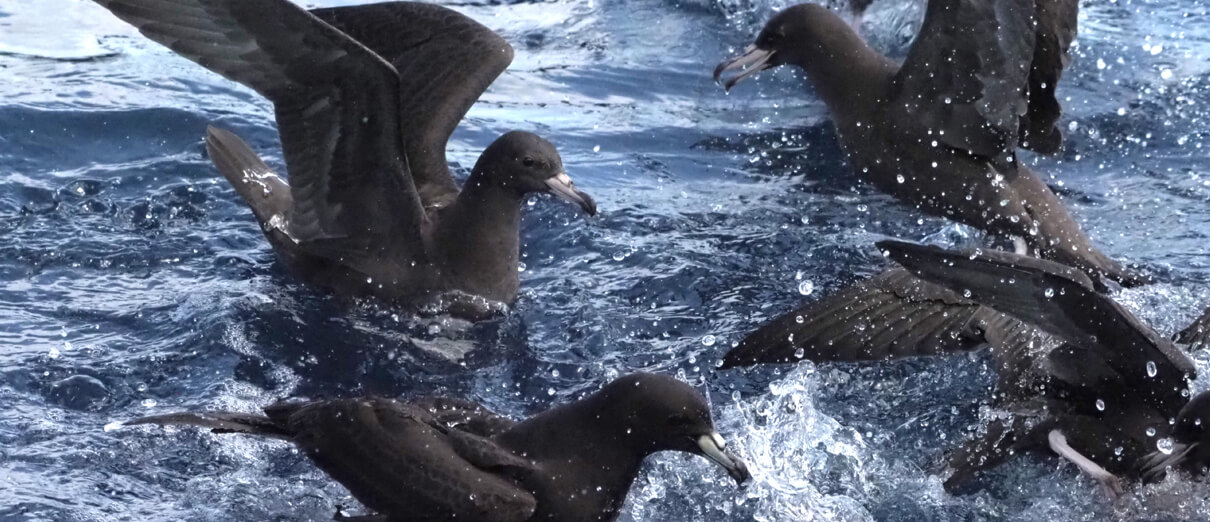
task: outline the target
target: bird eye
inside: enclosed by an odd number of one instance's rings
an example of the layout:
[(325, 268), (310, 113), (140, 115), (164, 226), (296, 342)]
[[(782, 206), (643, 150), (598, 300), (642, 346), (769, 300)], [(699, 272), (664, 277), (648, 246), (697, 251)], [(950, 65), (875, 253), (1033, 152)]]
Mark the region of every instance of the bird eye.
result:
[(533, 158), (529, 157), (525, 157), (522, 161), (523, 165), (527, 167), (531, 167), (533, 166), (535, 162)]

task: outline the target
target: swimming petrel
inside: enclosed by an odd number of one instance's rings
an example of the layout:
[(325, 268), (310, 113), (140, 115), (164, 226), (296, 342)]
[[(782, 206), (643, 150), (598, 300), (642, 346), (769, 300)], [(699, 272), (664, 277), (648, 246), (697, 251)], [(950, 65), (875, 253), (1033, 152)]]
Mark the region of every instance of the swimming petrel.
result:
[(588, 214), (596, 213), (594, 200), (574, 187), (554, 146), (539, 136), (518, 130), (503, 135), (484, 151), (460, 191), (444, 158), (447, 139), (474, 101), (511, 62), (514, 50), (500, 36), (465, 16), (444, 7), (410, 2), (393, 2), (307, 11), (285, 0), (95, 0), (147, 36), (208, 69), (251, 88), (273, 102), (290, 182), (276, 175), (241, 139), (226, 130), (208, 128), (206, 142), (210, 158), (252, 209), (281, 260), (304, 280), (346, 295), (372, 295), (405, 304), (426, 304), (443, 297), (477, 310), (480, 299), (511, 303), (518, 291), (519, 214), (525, 194), (545, 191), (579, 205)]
[(849, 161), (856, 174), (880, 190), (924, 211), (1022, 241), (1040, 255), (1132, 287), (1149, 281), (1100, 253), (1047, 185), (1017, 157), (1017, 147), (1050, 154), (1059, 150), (1062, 136), (1057, 124), (1061, 110), (1054, 91), (1068, 59), (1068, 48), (1076, 33), (1077, 0), (930, 0), (922, 27), (901, 66), (873, 49), (834, 12), (814, 4), (800, 4), (775, 15), (743, 54), (720, 63), (715, 72), (716, 81), (729, 71), (742, 71), (725, 81), (727, 89), (760, 71), (785, 64), (800, 67), (827, 107)]
[(472, 402), (446, 398), (403, 401), (381, 398), (340, 399), (276, 404), (265, 408), (264, 415), (225, 412), (168, 414), (131, 420), (123, 424), (183, 424), (211, 428), (214, 433), (241, 433), (274, 437), (293, 442), (332, 478), (345, 486), (360, 502), (377, 513), (372, 520), (461, 520), (484, 521), (562, 520), (614, 520), (646, 456), (661, 451), (680, 451), (704, 456), (724, 468), (741, 485), (750, 476), (743, 462), (727, 449), (724, 439), (715, 431), (706, 399), (690, 386), (669, 376), (634, 374), (616, 380), (583, 399), (556, 407), (519, 422), (495, 414)]

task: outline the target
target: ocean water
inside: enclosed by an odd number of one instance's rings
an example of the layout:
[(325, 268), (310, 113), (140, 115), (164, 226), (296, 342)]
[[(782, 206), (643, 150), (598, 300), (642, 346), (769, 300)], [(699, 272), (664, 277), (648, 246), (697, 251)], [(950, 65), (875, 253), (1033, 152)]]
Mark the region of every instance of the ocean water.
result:
[[(731, 345), (760, 323), (887, 267), (872, 242), (887, 237), (970, 243), (978, 234), (903, 207), (859, 182), (846, 169), (823, 107), (793, 70), (769, 71), (726, 94), (709, 78), (713, 65), (748, 42), (784, 0), (609, 0), (448, 4), (503, 34), (517, 51), (514, 63), (472, 109), (448, 149), (462, 176), (495, 136), (512, 129), (533, 130), (555, 143), (578, 186), (597, 198), (602, 214), (592, 219), (546, 196), (532, 199), (524, 214), (522, 296), (505, 318), (475, 325), (440, 317), (410, 317), (374, 303), (345, 303), (303, 286), (279, 268), (252, 215), (202, 155), (201, 135), (210, 122), (235, 130), (276, 167), (282, 163), (271, 108), (264, 100), (153, 43), (85, 0), (0, 0), (0, 520), (329, 520), (337, 504), (356, 505), (350, 496), (286, 444), (188, 429), (102, 429), (113, 421), (183, 409), (219, 408), (252, 411), (281, 397), (447, 394), (476, 400), (516, 417), (583, 395), (619, 375), (638, 370), (676, 373), (709, 394), (719, 428), (747, 459), (755, 480), (743, 489), (701, 458), (665, 454), (650, 460), (632, 491), (622, 520), (1019, 520), (1210, 520), (1210, 485), (1178, 476), (1110, 502), (1092, 481), (1057, 459), (1025, 456), (989, 474), (963, 495), (942, 490), (942, 455), (976, 428), (995, 378), (986, 354), (863, 365), (802, 365), (721, 372), (714, 366)], [(1032, 159), (1105, 252), (1150, 268), (1162, 282), (1118, 296), (1165, 335), (1179, 329), (1210, 303), (1210, 7), (1206, 0), (1084, 1), (1074, 60), (1061, 85), (1068, 141), (1059, 157)], [(901, 57), (921, 14), (921, 3), (876, 0), (862, 30), (880, 48)], [(1210, 352), (1193, 353), (1203, 371), (1210, 370)]]

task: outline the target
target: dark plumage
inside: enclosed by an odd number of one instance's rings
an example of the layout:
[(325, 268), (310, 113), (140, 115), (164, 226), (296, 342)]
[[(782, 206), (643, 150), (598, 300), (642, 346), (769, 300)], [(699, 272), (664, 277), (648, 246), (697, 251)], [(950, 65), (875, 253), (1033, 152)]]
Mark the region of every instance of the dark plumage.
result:
[(445, 161), (445, 142), (478, 95), (510, 64), (514, 51), (501, 37), (465, 16), (439, 6), (408, 2), (395, 2), (307, 11), (284, 0), (95, 0), (147, 36), (211, 70), (251, 88), (273, 102), (290, 183), (276, 176), (241, 139), (229, 132), (211, 127), (205, 137), (210, 158), (252, 209), (282, 261), (304, 280), (347, 295), (372, 295), (406, 304), (424, 304), (447, 298), (470, 315), (483, 307), (482, 299), (511, 303), (518, 290), (518, 233), (521, 202), (528, 192), (549, 192), (580, 205), (589, 215), (595, 212), (594, 200), (574, 188), (553, 145), (534, 134), (516, 131), (503, 135), (485, 150), (460, 192)]
[[(1105, 295), (1098, 293), (1084, 273), (1057, 263), (1003, 252), (955, 252), (909, 243), (885, 241), (878, 244), (892, 258), (924, 280), (970, 295), (970, 299), (1044, 330), (1067, 343), (1050, 351), (997, 352), (1012, 358), (1001, 362), (1001, 368), (1018, 368), (1017, 374), (1008, 379), (1002, 374), (996, 400), (1012, 415), (991, 420), (982, 436), (956, 451), (949, 461), (954, 471), (946, 485), (955, 488), (981, 470), (996, 466), (1016, 452), (1049, 448), (1071, 461), (1111, 489), (1121, 493), (1116, 475), (1151, 479), (1162, 475), (1166, 467), (1177, 465), (1194, 471), (1210, 464), (1210, 454), (1201, 449), (1204, 433), (1196, 419), (1210, 420), (1210, 401), (1205, 394), (1189, 401), (1188, 381), (1196, 375), (1193, 363), (1173, 345)], [(1170, 438), (1174, 449), (1169, 453), (1157, 449), (1164, 438)]]
[(806, 305), (767, 323), (746, 337), (724, 357), (722, 369), (764, 363), (789, 363), (804, 359), (816, 362), (833, 361), (865, 361), (968, 351), (990, 344), (997, 350), (1019, 351), (1036, 339), (1035, 329), (1012, 318), (964, 298), (950, 290), (918, 279), (902, 268), (896, 268), (862, 281), (836, 293)]
[(708, 403), (693, 387), (670, 377), (638, 373), (618, 379), (584, 399), (556, 407), (517, 423), (470, 402), (452, 399), (431, 399), (409, 402), (378, 398), (341, 399), (300, 403), (281, 403), (265, 408), (265, 415), (230, 413), (182, 413), (140, 418), (124, 424), (186, 424), (210, 428), (217, 433), (236, 432), (280, 438), (295, 443), (320, 467), (383, 520), (442, 520), (507, 521), (538, 520), (614, 520), (645, 457), (659, 451), (681, 451), (705, 456), (720, 465), (740, 484), (750, 478), (742, 461), (726, 450), (724, 441), (714, 430)]
[(1148, 281), (1100, 253), (1044, 182), (1017, 158), (1017, 146), (1046, 154), (1058, 151), (1062, 136), (1057, 124), (1061, 108), (1053, 92), (1068, 58), (1068, 48), (1076, 32), (1077, 0), (930, 0), (922, 27), (902, 66), (869, 47), (836, 13), (812, 3), (791, 7), (772, 18), (744, 54), (721, 63), (715, 71), (716, 80), (726, 71), (744, 70), (726, 81), (726, 88), (764, 69), (785, 64), (800, 67), (828, 108), (853, 171), (880, 190), (922, 210), (998, 234), (1022, 238), (1041, 255), (1131, 287)]

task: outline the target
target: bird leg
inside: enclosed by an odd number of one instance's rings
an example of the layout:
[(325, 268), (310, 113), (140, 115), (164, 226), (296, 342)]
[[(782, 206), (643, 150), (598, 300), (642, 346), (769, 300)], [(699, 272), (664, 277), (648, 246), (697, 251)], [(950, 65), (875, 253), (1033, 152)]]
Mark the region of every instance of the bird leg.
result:
[(1066, 443), (1066, 438), (1060, 430), (1054, 429), (1049, 432), (1048, 437), (1049, 447), (1057, 454), (1071, 462), (1100, 483), (1113, 500), (1124, 494), (1119, 478), (1083, 455)]

